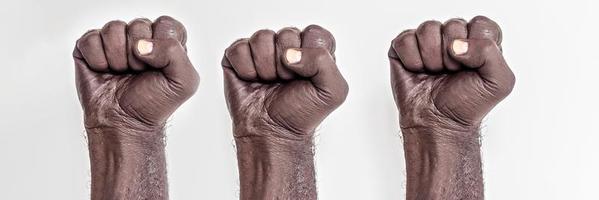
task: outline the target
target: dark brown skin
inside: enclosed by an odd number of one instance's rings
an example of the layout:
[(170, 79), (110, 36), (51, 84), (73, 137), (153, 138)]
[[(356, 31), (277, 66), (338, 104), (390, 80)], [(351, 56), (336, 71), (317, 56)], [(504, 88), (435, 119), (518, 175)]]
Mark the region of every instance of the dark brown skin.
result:
[[(238, 40), (226, 49), (222, 64), (225, 83), (225, 95), (234, 126), (234, 135), (237, 148), (241, 190), (241, 199), (317, 199), (313, 155), (313, 136), (315, 129), (325, 117), (342, 104), (348, 94), (348, 85), (337, 68), (334, 57), (335, 42), (333, 37), (327, 30), (312, 24), (300, 32), (297, 28), (285, 28), (276, 33), (269, 30), (259, 30), (251, 38)], [(286, 53), (289, 48), (301, 52), (301, 61), (294, 63), (287, 60)]]
[[(391, 81), (396, 103), (400, 112), (400, 124), (403, 136), (407, 170), (407, 199), (441, 199), (445, 200), (462, 199), (483, 199), (483, 183), (480, 152), (479, 129), (481, 121), (488, 112), (511, 92), (515, 82), (514, 75), (503, 58), (500, 45), (502, 36), (499, 26), (491, 20), (482, 16), (477, 16), (469, 22), (461, 19), (451, 19), (443, 24), (436, 21), (428, 21), (422, 24), (415, 30), (408, 30), (403, 32), (393, 40), (389, 54), (391, 69)], [(456, 44), (468, 43), (467, 51), (463, 53), (452, 44), (457, 40)]]
[[(87, 132), (90, 154), (92, 181), (91, 186), (91, 200), (110, 199), (140, 199), (159, 200), (168, 199), (168, 194), (164, 145), (164, 125), (169, 116), (197, 90), (199, 77), (187, 56), (185, 47), (186, 31), (181, 23), (168, 16), (162, 16), (152, 23), (149, 19), (136, 19), (127, 24), (121, 21), (110, 21), (102, 29), (88, 31), (77, 42), (73, 55), (75, 66), (77, 91), (83, 108), (85, 127)], [(142, 54), (137, 47), (141, 39), (154, 45), (151, 52)]]

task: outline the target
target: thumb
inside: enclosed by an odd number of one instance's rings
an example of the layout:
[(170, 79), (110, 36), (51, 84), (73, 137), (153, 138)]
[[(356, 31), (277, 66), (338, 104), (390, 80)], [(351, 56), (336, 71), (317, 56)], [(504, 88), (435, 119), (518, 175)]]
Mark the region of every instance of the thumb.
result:
[(331, 99), (340, 103), (344, 101), (348, 92), (348, 85), (338, 69), (332, 56), (326, 48), (291, 48), (286, 50), (284, 56), (281, 58), (283, 63), (286, 67), (300, 76), (310, 79), (314, 86), (321, 91)]
[(492, 86), (492, 88), (509, 93), (513, 87), (515, 80), (514, 74), (508, 66), (503, 57), (500, 49), (494, 41), (487, 39), (458, 39), (453, 41), (449, 48), (450, 48), (451, 56), (457, 61), (469, 68), (476, 69), (478, 73), (484, 81)]
[(135, 46), (136, 47), (134, 52), (137, 58), (143, 62), (156, 69), (160, 69), (167, 79), (176, 86), (191, 92), (193, 93), (197, 89), (199, 82), (199, 76), (190, 61), (183, 46), (182, 46), (180, 42), (174, 39), (143, 39), (136, 41)]

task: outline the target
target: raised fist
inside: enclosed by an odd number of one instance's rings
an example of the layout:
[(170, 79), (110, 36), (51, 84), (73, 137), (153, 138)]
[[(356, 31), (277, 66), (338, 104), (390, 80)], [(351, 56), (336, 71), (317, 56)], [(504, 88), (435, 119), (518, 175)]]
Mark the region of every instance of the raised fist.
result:
[(346, 98), (348, 91), (348, 85), (337, 68), (334, 57), (335, 41), (332, 35), (320, 26), (312, 25), (307, 27), (301, 32), (295, 28), (285, 28), (276, 33), (270, 30), (261, 30), (255, 33), (251, 38), (238, 40), (226, 49), (222, 64), (225, 83), (225, 93), (230, 113), (233, 119), (235, 136), (254, 136), (264, 134), (278, 134), (282, 132), (291, 133), (279, 135), (285, 137), (310, 136), (321, 121), (341, 104)]
[(494, 21), (482, 16), (477, 16), (469, 22), (461, 19), (452, 19), (442, 24), (437, 21), (428, 21), (422, 24), (415, 30), (407, 30), (398, 35), (392, 42), (389, 53), (391, 69), (391, 81), (396, 103), (399, 107), (401, 116), (400, 123), (402, 128), (412, 128), (425, 127), (433, 125), (467, 128), (477, 128), (483, 117), (497, 104), (511, 92), (515, 82), (515, 78), (502, 55), (501, 45), (502, 34), (500, 28)]
[(106, 24), (102, 29), (88, 31), (77, 42), (73, 55), (76, 68), (76, 83), (79, 96), (85, 115), (85, 127), (89, 129), (107, 127), (122, 126), (129, 128), (161, 128), (169, 116), (196, 91), (199, 81), (199, 77), (186, 54), (186, 32), (184, 26), (173, 18), (166, 16), (162, 16), (152, 23), (149, 19), (135, 19), (128, 24), (122, 21), (112, 21)]

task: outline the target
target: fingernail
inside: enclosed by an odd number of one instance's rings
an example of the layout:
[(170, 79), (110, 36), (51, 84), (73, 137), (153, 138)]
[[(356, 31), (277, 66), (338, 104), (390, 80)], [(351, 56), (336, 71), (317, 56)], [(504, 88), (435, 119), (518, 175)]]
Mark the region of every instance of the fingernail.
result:
[(141, 39), (143, 40), (139, 40), (137, 44), (137, 48), (140, 54), (142, 55), (146, 55), (151, 53), (153, 49), (153, 43), (149, 41), (145, 40)]
[(466, 41), (460, 40), (454, 40), (452, 44), (452, 49), (456, 55), (460, 55), (465, 54), (468, 50), (468, 43)]
[(286, 58), (286, 59), (288, 62), (288, 63), (292, 64), (300, 62), (302, 56), (302, 52), (300, 50), (291, 48), (289, 50), (288, 48), (285, 54)]

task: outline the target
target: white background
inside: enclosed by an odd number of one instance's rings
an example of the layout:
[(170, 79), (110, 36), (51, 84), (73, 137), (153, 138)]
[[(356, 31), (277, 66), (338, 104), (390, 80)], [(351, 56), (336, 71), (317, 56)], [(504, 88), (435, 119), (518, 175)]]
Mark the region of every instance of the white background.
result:
[(346, 102), (323, 123), (317, 134), (317, 174), (320, 199), (404, 199), (405, 185), (402, 142), (398, 130), (397, 113), (391, 94), (386, 54), (391, 40), (402, 30), (415, 27), (424, 20), (435, 19), (443, 21), (452, 17), (470, 18), (480, 14), (489, 16), (501, 25), (504, 35), (503, 52), (518, 79), (513, 93), (488, 115), (482, 132), (486, 197), (492, 199), (597, 199), (599, 172), (598, 88), (599, 62), (599, 2), (591, 0), (548, 1), (544, 0), (522, 1), (380, 1), (309, 0), (287, 1), (116, 1), (22, 1), (0, 3), (0, 154), (0, 199), (88, 199), (90, 174), (80, 107), (76, 95), (71, 54), (75, 40), (88, 29), (102, 27), (105, 22), (115, 19), (128, 21), (136, 17), (156, 18), (161, 15), (171, 15), (187, 26), (189, 55), (202, 77), (198, 93), (174, 114), (168, 126), (168, 161), (171, 199), (236, 199), (238, 195), (237, 166), (231, 131), (231, 125), (224, 99), (220, 60), (224, 49), (237, 38), (248, 37), (256, 30), (266, 28), (277, 30), (285, 26), (304, 27), (314, 22), (328, 29), (336, 36), (338, 64), (350, 85), (350, 94)]

